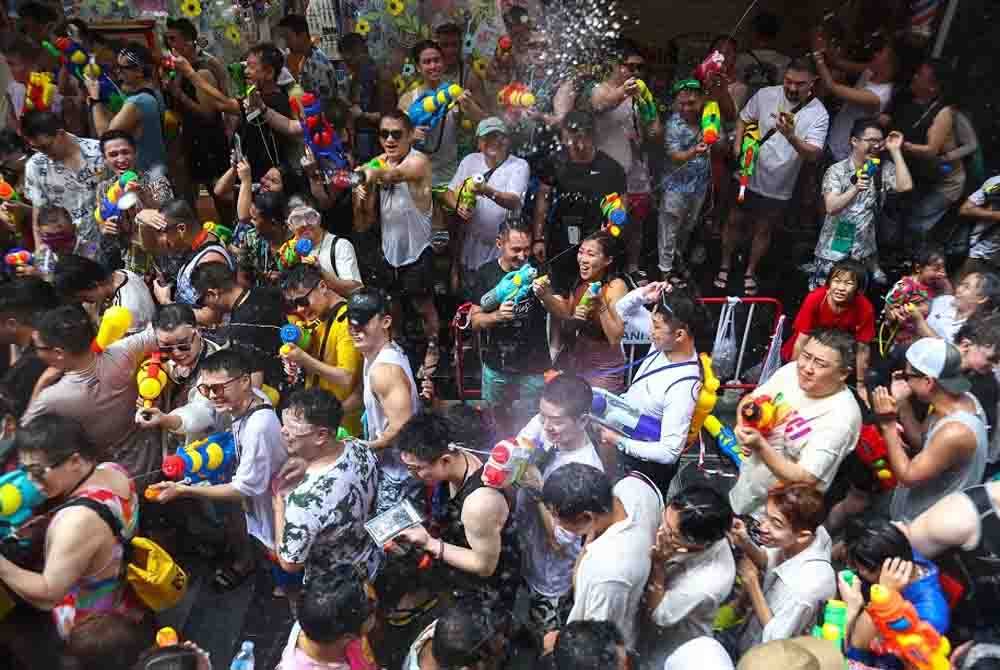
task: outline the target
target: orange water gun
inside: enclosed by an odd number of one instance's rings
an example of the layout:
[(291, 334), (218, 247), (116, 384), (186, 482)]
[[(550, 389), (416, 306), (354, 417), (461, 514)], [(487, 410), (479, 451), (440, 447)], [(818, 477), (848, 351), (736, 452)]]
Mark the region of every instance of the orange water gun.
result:
[(19, 195), (12, 185), (7, 182), (3, 177), (0, 177), (0, 202), (15, 202), (20, 200)]
[(763, 435), (768, 435), (777, 423), (777, 407), (775, 401), (769, 395), (760, 395), (752, 398), (751, 402), (744, 404), (740, 410), (740, 414), (743, 424), (756, 429)]
[(517, 82), (512, 82), (500, 89), (497, 95), (497, 99), (499, 104), (505, 107), (510, 111), (514, 108), (528, 108), (533, 106), (536, 102), (536, 96), (523, 83)]
[(892, 654), (901, 659), (906, 666), (922, 670), (950, 670), (952, 666), (948, 658), (951, 648), (948, 638), (941, 635), (927, 622), (919, 618), (913, 605), (898, 592), (878, 584), (871, 587), (870, 601), (866, 609), (878, 631), (879, 638), (872, 642), (871, 649), (878, 654)]

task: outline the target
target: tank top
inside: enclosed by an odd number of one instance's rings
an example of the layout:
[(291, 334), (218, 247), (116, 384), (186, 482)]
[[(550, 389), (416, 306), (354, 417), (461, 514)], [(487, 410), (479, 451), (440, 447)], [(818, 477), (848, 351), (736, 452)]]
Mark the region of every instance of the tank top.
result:
[[(572, 364), (579, 374), (583, 375), (593, 384), (614, 392), (620, 392), (624, 385), (624, 374), (619, 368), (624, 364), (624, 354), (621, 347), (609, 342), (600, 324), (598, 315), (592, 314), (590, 319), (579, 326), (575, 342), (572, 347)], [(582, 281), (574, 290), (572, 303), (575, 309), (590, 284)], [(608, 285), (603, 284), (600, 295), (606, 300)]]
[[(442, 561), (437, 562), (435, 566), (448, 588), (458, 593), (459, 597), (476, 594), (483, 602), (495, 605), (498, 601), (513, 604), (520, 578), (520, 555), (513, 521), (514, 515), (508, 500), (509, 515), (501, 531), (501, 549), (496, 569), (490, 577), (483, 577), (456, 569)], [(461, 515), (466, 501), (474, 492), (486, 486), (482, 481), (482, 474), (485, 466), (481, 466), (470, 473), (453, 497), (449, 497), (449, 483), (441, 482), (435, 490), (432, 505), (433, 528), (437, 529), (442, 540), (451, 545), (470, 549)]]
[(976, 451), (967, 462), (955, 465), (931, 480), (912, 488), (898, 487), (894, 492), (890, 507), (890, 518), (900, 521), (911, 522), (940, 499), (948, 495), (978, 484), (982, 481), (985, 468), (988, 445), (985, 415), (979, 401), (969, 393), (965, 393), (966, 398), (972, 398), (975, 404), (975, 413), (960, 410), (935, 419), (924, 440), (924, 446), (930, 443), (938, 430), (943, 426), (951, 422), (957, 422), (966, 426), (974, 433), (976, 440)]
[(417, 208), (406, 181), (380, 187), (380, 211), (382, 234), (382, 248), (386, 259), (392, 267), (397, 268), (414, 263), (430, 245), (432, 231), (431, 226), (432, 207), (425, 212)]
[[(76, 623), (91, 615), (112, 612), (117, 612), (136, 619), (141, 617), (144, 609), (127, 592), (122, 570), (111, 577), (101, 578), (96, 576), (106, 571), (108, 567), (122, 561), (125, 548), (116, 540), (111, 559), (108, 563), (90, 576), (81, 577), (52, 611), (53, 618), (60, 637), (66, 640)], [(120, 523), (122, 537), (129, 541), (137, 532), (139, 516), (139, 501), (134, 482), (130, 481), (128, 497), (120, 496), (110, 489), (102, 487), (87, 487), (77, 491), (75, 498), (86, 498), (104, 505)], [(95, 470), (115, 470), (128, 478), (128, 472), (117, 463), (100, 463)], [(59, 521), (66, 509), (56, 511), (50, 523), (50, 529)]]
[(602, 151), (619, 163), (627, 175), (630, 173), (635, 156), (633, 151), (635, 134), (636, 136), (632, 97), (628, 97), (617, 106), (594, 116), (596, 146), (598, 150)]
[[(214, 180), (227, 170), (229, 160), (229, 149), (225, 126), (221, 114), (216, 113), (207, 118), (183, 105), (179, 105), (182, 127), (182, 136), (187, 157), (187, 163), (193, 180)], [(199, 99), (195, 86), (185, 77), (181, 85), (185, 94), (193, 100)], [(200, 59), (191, 64), (196, 70), (209, 69), (209, 65)], [(224, 85), (219, 85), (224, 91)]]
[(139, 173), (149, 172), (153, 176), (163, 176), (166, 172), (166, 148), (163, 136), (162, 117), (164, 107), (162, 101), (147, 89), (144, 89), (128, 97), (127, 101), (136, 106), (140, 112), (142, 133), (136, 137), (136, 168)]
[(198, 297), (191, 283), (191, 275), (204, 256), (210, 252), (218, 252), (224, 256), (227, 264), (231, 270), (235, 271), (236, 267), (235, 263), (229, 252), (223, 245), (214, 242), (205, 244), (195, 251), (190, 259), (177, 274), (175, 292), (175, 302), (193, 305)]
[[(379, 439), (389, 424), (381, 403), (371, 389), (370, 370), (377, 364), (390, 364), (402, 368), (410, 385), (411, 404), (414, 411), (419, 407), (419, 396), (409, 361), (401, 347), (394, 342), (389, 342), (378, 353), (372, 361), (365, 359), (363, 370), (363, 404), (365, 409), (368, 440)], [(401, 460), (398, 451), (394, 446), (379, 451), (382, 475), (396, 482), (405, 481), (409, 476), (409, 472)]]

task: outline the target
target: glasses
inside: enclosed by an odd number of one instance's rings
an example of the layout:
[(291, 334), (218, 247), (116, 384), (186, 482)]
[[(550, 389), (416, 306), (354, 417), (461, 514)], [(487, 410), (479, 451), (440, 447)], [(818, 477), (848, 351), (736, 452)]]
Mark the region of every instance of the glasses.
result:
[(192, 334), (190, 338), (186, 342), (173, 344), (160, 344), (158, 341), (158, 349), (163, 353), (169, 355), (170, 353), (175, 351), (184, 353), (189, 352), (192, 348), (196, 334)]
[(246, 377), (248, 375), (240, 375), (224, 382), (215, 384), (199, 384), (196, 388), (201, 395), (207, 398), (213, 395), (220, 396), (224, 394), (227, 387), (233, 383)]
[(383, 130), (385, 129), (379, 131), (379, 137), (384, 140), (391, 138), (397, 140), (403, 139), (404, 131), (402, 130)]
[(905, 380), (926, 378), (927, 375), (917, 372), (904, 371), (900, 371), (893, 375), (897, 378)]
[(286, 304), (289, 310), (293, 310), (301, 308), (309, 308), (309, 298), (312, 293), (318, 286), (319, 282), (316, 282), (303, 296), (287, 299)]
[(71, 458), (76, 452), (50, 465), (45, 466), (40, 464), (21, 464), (20, 467), (25, 471), (28, 476), (36, 481), (40, 481), (53, 470), (59, 467)]

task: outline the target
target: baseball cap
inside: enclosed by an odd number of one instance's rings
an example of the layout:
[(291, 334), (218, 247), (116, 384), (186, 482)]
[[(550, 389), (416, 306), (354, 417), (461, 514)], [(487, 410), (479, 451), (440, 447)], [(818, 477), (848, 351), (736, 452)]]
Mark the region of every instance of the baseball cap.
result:
[(733, 670), (734, 666), (729, 654), (721, 644), (712, 637), (703, 636), (692, 639), (679, 647), (665, 660), (663, 670), (688, 670), (696, 667), (702, 670)]
[(352, 294), (348, 300), (346, 311), (338, 318), (339, 322), (346, 318), (353, 326), (364, 326), (374, 317), (380, 314), (387, 314), (389, 310), (389, 300), (383, 292), (377, 289), (363, 288)]
[(499, 117), (489, 117), (482, 120), (478, 125), (475, 137), (480, 138), (492, 133), (497, 132), (507, 135), (508, 134), (508, 130), (504, 122)]
[(956, 395), (970, 391), (971, 383), (964, 375), (961, 368), (961, 354), (955, 346), (943, 339), (937, 338), (921, 338), (909, 346), (904, 357), (913, 369), (935, 380), (937, 384), (947, 392)]
[(594, 120), (592, 115), (581, 110), (575, 110), (570, 112), (564, 117), (563, 124), (564, 129), (571, 131), (578, 131), (593, 132), (594, 126)]
[(846, 660), (834, 642), (824, 639), (801, 636), (795, 638), (771, 641), (751, 648), (742, 657), (737, 665), (737, 670), (772, 670), (776, 668), (783, 670), (844, 670)]

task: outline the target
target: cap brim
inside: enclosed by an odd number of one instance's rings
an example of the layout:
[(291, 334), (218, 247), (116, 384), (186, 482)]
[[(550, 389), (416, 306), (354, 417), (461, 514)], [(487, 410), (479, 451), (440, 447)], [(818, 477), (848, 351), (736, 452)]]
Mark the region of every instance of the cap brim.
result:
[(947, 392), (953, 395), (960, 395), (971, 391), (971, 382), (964, 376), (956, 376), (935, 380), (939, 386)]

